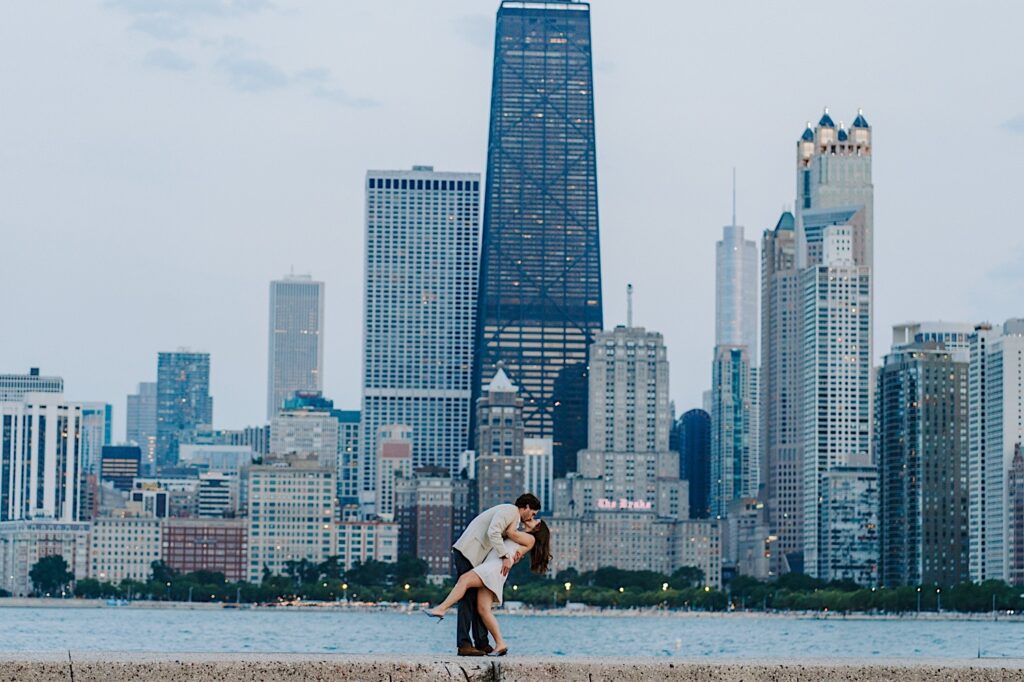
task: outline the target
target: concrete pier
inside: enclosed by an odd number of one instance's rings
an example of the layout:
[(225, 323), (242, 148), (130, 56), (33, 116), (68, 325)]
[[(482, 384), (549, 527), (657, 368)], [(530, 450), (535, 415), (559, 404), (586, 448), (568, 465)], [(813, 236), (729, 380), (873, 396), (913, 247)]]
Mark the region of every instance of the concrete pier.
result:
[(667, 680), (739, 682), (804, 682), (810, 680), (920, 682), (944, 680), (999, 682), (1024, 681), (1024, 660), (1009, 660), (841, 662), (833, 663), (725, 662), (663, 658), (610, 659), (594, 658), (544, 657), (469, 658), (243, 654), (152, 654), (66, 653), (0, 654), (0, 681), (9, 682), (89, 682), (131, 680), (150, 682), (184, 682), (189, 679), (205, 682), (280, 682), (407, 681), (454, 680), (462, 682), (630, 682), (640, 680)]

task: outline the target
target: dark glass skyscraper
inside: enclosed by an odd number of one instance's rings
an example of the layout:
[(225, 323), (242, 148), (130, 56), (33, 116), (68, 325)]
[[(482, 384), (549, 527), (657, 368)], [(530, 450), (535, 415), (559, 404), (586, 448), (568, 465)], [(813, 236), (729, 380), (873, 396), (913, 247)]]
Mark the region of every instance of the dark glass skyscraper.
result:
[(601, 288), (594, 113), (589, 4), (563, 1), (545, 2), (502, 1), (497, 17), (473, 383), (474, 406), (500, 360), (523, 398), (526, 436), (553, 438), (554, 476), (575, 470), (576, 451), (587, 447), (587, 347), (603, 325)]
[(680, 476), (688, 481), (689, 510), (690, 518), (708, 518), (710, 514), (711, 498), (711, 417), (705, 410), (693, 409), (684, 413), (677, 422), (678, 439), (680, 451)]

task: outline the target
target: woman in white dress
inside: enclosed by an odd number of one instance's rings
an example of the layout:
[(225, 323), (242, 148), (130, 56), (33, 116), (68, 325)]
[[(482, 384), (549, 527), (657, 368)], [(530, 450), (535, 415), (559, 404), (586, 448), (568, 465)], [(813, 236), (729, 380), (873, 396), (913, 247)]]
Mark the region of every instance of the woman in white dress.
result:
[[(435, 608), (421, 610), (428, 615), (442, 620), (447, 610), (460, 601), (468, 589), (479, 588), (477, 594), (477, 607), (482, 620), (495, 642), (495, 649), (491, 655), (502, 656), (509, 650), (502, 637), (499, 625), (492, 611), (493, 604), (503, 604), (503, 588), (508, 576), (502, 573), (503, 563), (495, 549), (491, 549), (483, 562), (478, 566), (462, 575), (445, 600)], [(515, 557), (517, 561), (528, 553), (530, 554), (530, 571), (539, 574), (545, 574), (550, 560), (550, 531), (542, 519), (524, 522), (525, 531), (510, 530), (504, 541), (505, 552)]]

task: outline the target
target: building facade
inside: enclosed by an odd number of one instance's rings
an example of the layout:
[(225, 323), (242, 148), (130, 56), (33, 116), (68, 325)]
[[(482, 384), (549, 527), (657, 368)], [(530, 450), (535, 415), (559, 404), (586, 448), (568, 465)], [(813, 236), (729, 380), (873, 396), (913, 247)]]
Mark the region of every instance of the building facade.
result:
[(524, 444), (523, 399), (517, 395), (518, 391), (500, 366), (476, 406), (478, 443), (476, 468), (479, 510), (514, 501), (525, 489), (526, 462), (523, 450)]
[(157, 386), (155, 382), (139, 382), (136, 394), (128, 394), (126, 402), (126, 442), (139, 446), (142, 450), (145, 471), (149, 474), (155, 473), (155, 465), (157, 426)]
[(139, 446), (133, 445), (103, 446), (99, 472), (101, 481), (110, 481), (115, 489), (125, 492), (132, 490), (133, 480), (141, 475), (142, 457), (142, 452)]
[(295, 454), (316, 457), (322, 467), (337, 467), (340, 429), (338, 411), (333, 409), (333, 401), (327, 400), (318, 392), (296, 394), (284, 401), (281, 408), (271, 419), (270, 451), (275, 455)]
[(413, 433), (410, 427), (403, 425), (383, 425), (378, 429), (377, 446), (378, 450), (377, 457), (376, 503), (377, 517), (382, 520), (390, 522), (395, 520), (396, 506), (396, 493), (398, 482), (403, 479), (408, 480), (413, 477), (414, 459)]
[(63, 556), (76, 581), (88, 576), (88, 563), (89, 523), (73, 521), (47, 520), (23, 520), (0, 523), (0, 586), (14, 597), (25, 597), (33, 594), (34, 588), (30, 576), (31, 569), (42, 558), (56, 555)]
[(1018, 443), (1015, 447), (1015, 453), (1012, 462), (1007, 482), (1008, 496), (1008, 523), (1006, 540), (1008, 557), (1008, 572), (1007, 583), (1016, 586), (1024, 586), (1024, 452), (1022, 444)]
[(249, 520), (247, 540), (249, 559), (247, 575), (250, 582), (260, 582), (264, 574), (284, 575), (289, 561), (305, 560), (318, 564), (337, 553), (337, 534), (334, 527), (335, 473), (333, 468), (321, 468), (315, 459), (290, 457), (268, 460), (262, 465), (251, 467), (249, 473)]
[(875, 456), (879, 467), (880, 521), (880, 583), (887, 587), (926, 585), (954, 586), (968, 579), (967, 398), (967, 362), (960, 361), (943, 344), (932, 341), (897, 346), (885, 359), (877, 378)]
[(43, 519), (68, 522), (79, 520), (79, 487), (84, 475), (80, 468), (82, 421), (81, 404), (66, 402), (60, 393), (26, 393), (19, 402), (0, 402), (0, 424), (3, 436), (0, 440), (0, 521)]
[[(827, 476), (834, 468), (852, 465), (870, 466), (872, 410), (871, 360), (871, 276), (869, 267), (857, 265), (852, 256), (854, 230), (843, 223), (822, 229), (821, 263), (803, 270), (800, 275), (802, 300), (800, 364), (800, 439), (803, 474), (804, 571), (809, 575), (826, 580), (838, 578), (831, 567), (841, 567), (844, 577), (855, 560), (849, 556), (829, 556), (829, 550), (847, 551), (856, 544), (853, 538), (837, 538), (838, 529), (829, 526), (827, 519), (837, 519), (839, 512), (825, 508)], [(831, 219), (842, 221), (853, 220), (853, 216), (845, 215)], [(806, 225), (812, 225), (808, 210), (805, 214)], [(870, 563), (877, 564), (877, 556)]]
[(776, 572), (782, 573), (792, 569), (803, 570), (803, 505), (802, 488), (803, 472), (799, 455), (799, 326), (801, 307), (798, 272), (796, 263), (795, 217), (788, 210), (781, 215), (774, 229), (765, 230), (762, 240), (761, 299), (760, 433), (762, 494), (770, 527), (777, 538), (775, 550)]
[(147, 582), (152, 574), (152, 563), (161, 559), (161, 520), (147, 516), (133, 516), (126, 515), (118, 517), (99, 517), (92, 523), (89, 538), (89, 577), (103, 582), (118, 583), (127, 579), (142, 582)]
[(473, 377), (473, 401), (481, 395), (500, 361), (519, 387), (524, 401), (524, 422), (527, 437), (552, 437), (555, 477), (575, 470), (575, 456), (587, 443), (587, 353), (594, 334), (603, 328), (590, 17), (589, 3), (502, 1), (497, 16), (488, 150), (486, 190)]
[(710, 480), (710, 512), (712, 518), (726, 518), (732, 500), (757, 496), (759, 483), (758, 436), (756, 383), (748, 349), (743, 346), (716, 346), (712, 377), (712, 388)]
[(62, 394), (64, 385), (63, 377), (41, 375), (39, 368), (32, 367), (27, 374), (0, 374), (0, 403), (7, 402), (21, 402), (27, 393), (53, 393)]
[(716, 323), (715, 346), (747, 347), (751, 365), (758, 366), (757, 352), (758, 344), (757, 334), (758, 280), (757, 246), (755, 242), (744, 238), (744, 227), (735, 224), (735, 215), (732, 225), (723, 227), (723, 238), (716, 243)]
[(111, 444), (112, 416), (112, 405), (102, 402), (82, 402), (82, 426), (80, 439), (81, 445), (80, 467), (83, 472), (94, 473), (98, 472), (103, 447)]
[(399, 531), (399, 524), (377, 521), (343, 521), (337, 525), (338, 535), (338, 553), (342, 569), (347, 571), (357, 564), (364, 564), (371, 560), (386, 563), (395, 563), (398, 557)]
[(181, 574), (199, 571), (223, 573), (227, 581), (235, 582), (252, 579), (248, 569), (248, 519), (219, 519), (169, 518), (163, 521), (161, 559), (171, 569)]
[(210, 365), (210, 354), (182, 350), (175, 352), (161, 352), (158, 356), (157, 387), (157, 423), (156, 464), (158, 468), (176, 465), (178, 460), (178, 447), (181, 442), (191, 442), (197, 430), (203, 427), (212, 428), (213, 410), (213, 400), (209, 393)]
[(269, 314), (267, 419), (271, 419), (296, 392), (318, 392), (322, 390), (323, 352), (324, 282), (314, 281), (310, 275), (290, 275), (270, 283)]
[[(410, 171), (369, 171), (366, 180), (366, 276), (364, 302), (364, 347), (361, 420), (363, 453), (376, 454), (378, 429), (386, 424), (407, 424), (413, 428), (415, 466), (443, 466), (455, 474), (459, 455), (466, 447), (469, 430), (474, 314), (477, 290), (480, 180), (479, 174), (434, 172), (430, 166), (419, 166)], [(372, 508), (377, 461), (375, 456), (362, 457), (362, 502)]]
[(710, 518), (711, 470), (711, 418), (709, 413), (701, 409), (693, 409), (684, 413), (679, 419), (676, 426), (680, 450), (680, 478), (687, 481), (689, 514), (691, 519)]
[(398, 480), (396, 487), (396, 519), (399, 527), (398, 553), (412, 555), (424, 560), (428, 565), (428, 578), (438, 583), (451, 576), (454, 568), (452, 561), (452, 546), (475, 515), (475, 507), (471, 505), (471, 481), (463, 479), (452, 479), (444, 467), (424, 467), (416, 470), (413, 476)]
[(524, 438), (523, 444), (524, 466), (524, 479), (523, 492), (529, 492), (535, 495), (541, 502), (541, 513), (551, 513), (553, 502), (552, 494), (553, 486), (553, 443), (551, 438)]
[(972, 581), (1009, 580), (1011, 554), (1007, 545), (1010, 522), (1009, 480), (1016, 444), (1024, 441), (1024, 319), (1010, 319), (1000, 326), (980, 325), (971, 339), (968, 397), (970, 414), (969, 439), (970, 571)]

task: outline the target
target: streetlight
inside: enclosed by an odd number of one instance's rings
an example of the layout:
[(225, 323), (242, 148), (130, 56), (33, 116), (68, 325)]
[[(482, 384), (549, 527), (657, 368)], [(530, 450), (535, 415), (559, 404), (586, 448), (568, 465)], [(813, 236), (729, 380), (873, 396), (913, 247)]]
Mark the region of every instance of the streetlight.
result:
[(919, 616), (921, 609), (921, 587), (917, 587), (917, 612)]
[(620, 587), (618, 591), (619, 591), (620, 595), (622, 593), (624, 593), (624, 587)]
[(192, 598), (194, 586), (190, 586), (189, 588), (188, 597), (188, 602), (192, 603)]
[(666, 582), (662, 584), (662, 591), (667, 591), (669, 588), (669, 584)]
[(941, 588), (936, 588), (937, 600), (937, 612), (941, 612)]
[(348, 599), (347, 596), (348, 584), (347, 582), (342, 584), (342, 588), (344, 593), (344, 600), (347, 604)]
[(410, 589), (410, 585), (409, 583), (405, 583), (404, 585), (404, 589), (405, 591), (409, 591)]

